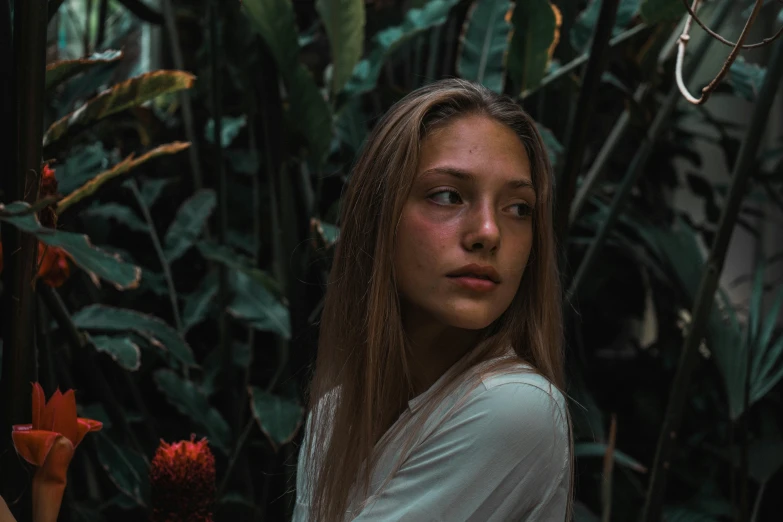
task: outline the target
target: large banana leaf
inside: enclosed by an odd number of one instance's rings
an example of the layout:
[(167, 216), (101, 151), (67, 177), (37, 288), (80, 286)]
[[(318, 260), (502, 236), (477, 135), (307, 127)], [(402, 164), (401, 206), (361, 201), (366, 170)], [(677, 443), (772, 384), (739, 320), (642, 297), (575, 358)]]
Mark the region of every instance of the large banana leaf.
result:
[(408, 10), (401, 25), (388, 28), (378, 32), (373, 39), (373, 48), (367, 57), (359, 62), (354, 69), (351, 78), (345, 87), (345, 91), (353, 96), (368, 92), (375, 88), (382, 67), (386, 59), (401, 45), (414, 36), (427, 29), (445, 23), (451, 8), (458, 4), (460, 0), (430, 0), (422, 9), (415, 8)]
[(25, 202), (14, 202), (7, 205), (0, 204), (0, 219), (12, 224), (24, 232), (34, 235), (39, 241), (50, 246), (62, 248), (76, 265), (86, 271), (96, 285), (103, 279), (110, 282), (119, 290), (131, 289), (138, 287), (141, 277), (141, 268), (125, 262), (119, 257), (110, 254), (93, 246), (86, 235), (48, 228), (41, 225), (29, 204)]
[(175, 92), (191, 88), (196, 77), (186, 71), (162, 70), (141, 75), (130, 79), (109, 88), (88, 101), (77, 110), (65, 116), (51, 125), (44, 135), (43, 146), (48, 147), (65, 136), (67, 132), (80, 129), (96, 121), (126, 109), (140, 105), (163, 94)]
[(118, 62), (123, 56), (122, 51), (112, 50), (107, 50), (100, 53), (96, 53), (87, 58), (59, 61), (46, 65), (45, 86), (46, 90), (50, 90), (68, 79), (89, 69), (98, 65), (103, 65)]
[(332, 118), (330, 109), (310, 73), (299, 61), (299, 49), (293, 7), (289, 0), (244, 0), (242, 5), (254, 28), (260, 35), (270, 50), (282, 75), (289, 95), (291, 116), (300, 133), (305, 137), (311, 148), (311, 155), (317, 163), (325, 161), (332, 138)]
[(350, 77), (354, 67), (362, 56), (364, 39), (365, 15), (364, 0), (318, 0), (316, 6), (325, 28), (329, 40), (332, 58), (331, 91), (333, 95), (341, 90)]
[(507, 61), (507, 73), (515, 93), (522, 93), (537, 86), (543, 78), (560, 37), (560, 29), (562, 18), (557, 7), (552, 4), (547, 0), (524, 0), (516, 3), (511, 19), (513, 30)]
[(509, 21), (512, 4), (510, 0), (477, 0), (471, 6), (464, 21), (460, 41), (457, 62), (457, 72), (460, 77), (483, 84), (495, 92), (502, 93), (504, 89), (505, 78), (504, 71), (504, 62), (511, 32), (511, 25)]
[(132, 154), (110, 169), (106, 171), (102, 172), (58, 202), (57, 208), (57, 212), (61, 213), (74, 204), (89, 196), (93, 195), (104, 183), (123, 175), (149, 160), (159, 156), (177, 153), (189, 147), (191, 143), (185, 142), (176, 142), (160, 146), (135, 159)]

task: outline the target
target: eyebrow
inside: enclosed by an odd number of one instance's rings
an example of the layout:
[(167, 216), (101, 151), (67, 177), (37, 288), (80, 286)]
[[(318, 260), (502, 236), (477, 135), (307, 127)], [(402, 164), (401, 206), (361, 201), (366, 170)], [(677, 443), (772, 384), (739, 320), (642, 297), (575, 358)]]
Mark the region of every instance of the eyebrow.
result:
[[(455, 167), (447, 166), (441, 166), (428, 169), (421, 174), (421, 177), (433, 174), (446, 174), (464, 181), (475, 184), (476, 182), (476, 177), (470, 172)], [(504, 188), (512, 190), (522, 188), (531, 190), (535, 193), (535, 187), (531, 181), (523, 178), (508, 179), (504, 184)]]

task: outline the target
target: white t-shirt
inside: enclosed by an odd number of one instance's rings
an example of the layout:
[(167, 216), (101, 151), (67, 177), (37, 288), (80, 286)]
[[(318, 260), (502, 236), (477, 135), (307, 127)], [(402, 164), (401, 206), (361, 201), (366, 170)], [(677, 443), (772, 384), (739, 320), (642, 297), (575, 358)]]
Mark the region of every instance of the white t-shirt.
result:
[[(436, 407), (400, 469), (382, 491), (377, 491), (393, 469), (408, 433), (405, 428), (391, 441), (380, 440), (374, 451), (383, 451), (372, 475), (370, 494), (363, 509), (359, 498), (353, 498), (345, 517), (346, 522), (460, 522), (565, 521), (570, 479), (568, 460), (568, 433), (564, 396), (548, 381), (520, 359), (518, 372), (482, 378), (480, 385), (470, 392), (464, 405), (446, 417), (446, 413), (464, 394), (463, 386), (459, 386)], [(296, 504), (292, 522), (307, 522), (308, 494), (302, 472), (308, 464), (304, 451), (299, 451)], [(420, 412), (422, 403), (446, 378), (448, 371), (426, 391), (409, 401), (408, 407), (395, 423), (409, 422)], [(309, 429), (309, 415), (304, 429)]]

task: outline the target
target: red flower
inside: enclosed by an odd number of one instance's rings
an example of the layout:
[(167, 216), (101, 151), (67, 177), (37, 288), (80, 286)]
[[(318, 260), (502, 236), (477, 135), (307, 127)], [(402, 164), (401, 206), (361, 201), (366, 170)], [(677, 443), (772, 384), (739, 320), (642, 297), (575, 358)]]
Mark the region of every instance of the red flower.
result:
[(44, 164), (41, 174), (40, 187), (40, 197), (45, 197), (57, 194), (58, 190), (58, 183), (55, 174), (55, 170), (49, 167), (48, 164)]
[(52, 287), (60, 287), (70, 275), (70, 268), (66, 251), (61, 248), (48, 246), (39, 242), (38, 245), (38, 256), (39, 268), (36, 276), (41, 279), (48, 285)]
[(169, 444), (162, 440), (151, 463), (150, 476), (152, 512), (151, 522), (212, 522), (212, 507), (215, 495), (215, 458), (208, 446), (206, 437), (197, 442), (193, 433), (190, 440)]
[(73, 390), (69, 390), (63, 395), (58, 388), (47, 403), (42, 387), (36, 381), (33, 385), (32, 400), (32, 424), (13, 425), (12, 438), (16, 450), (25, 460), (38, 467), (42, 466), (48, 454), (58, 435), (64, 435), (76, 449), (86, 433), (92, 431), (99, 431), (102, 427), (102, 423), (95, 420), (76, 417), (76, 404)]
[(75, 450), (87, 432), (100, 430), (103, 423), (90, 419), (77, 417), (75, 399), (73, 390), (69, 390), (63, 395), (58, 388), (47, 403), (42, 387), (37, 383), (33, 383), (32, 400), (32, 423), (12, 426), (12, 440), (17, 453), (30, 463), (38, 467), (32, 482), (33, 520), (37, 522), (56, 522), (60, 508), (64, 490), (67, 483), (67, 470)]

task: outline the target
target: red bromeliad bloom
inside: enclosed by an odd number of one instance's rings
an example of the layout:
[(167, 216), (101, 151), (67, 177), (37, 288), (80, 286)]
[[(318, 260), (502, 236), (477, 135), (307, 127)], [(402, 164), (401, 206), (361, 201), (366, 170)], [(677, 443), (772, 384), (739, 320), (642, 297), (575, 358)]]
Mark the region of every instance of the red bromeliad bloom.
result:
[(212, 522), (212, 507), (215, 495), (215, 458), (208, 446), (206, 437), (195, 443), (194, 433), (191, 439), (169, 444), (162, 440), (151, 463), (150, 476), (152, 515), (151, 522)]
[(36, 381), (33, 385), (32, 400), (32, 423), (12, 426), (12, 439), (17, 452), (26, 460), (37, 467), (42, 466), (56, 438), (61, 435), (68, 439), (73, 446), (77, 447), (83, 438), (88, 432), (101, 430), (102, 422), (90, 419), (77, 417), (75, 397), (72, 389), (63, 394), (58, 389), (46, 403), (43, 388)]

